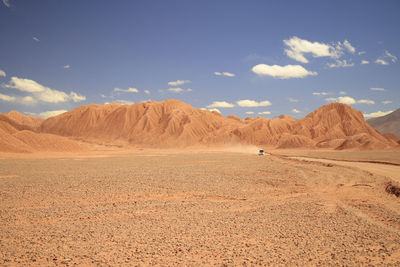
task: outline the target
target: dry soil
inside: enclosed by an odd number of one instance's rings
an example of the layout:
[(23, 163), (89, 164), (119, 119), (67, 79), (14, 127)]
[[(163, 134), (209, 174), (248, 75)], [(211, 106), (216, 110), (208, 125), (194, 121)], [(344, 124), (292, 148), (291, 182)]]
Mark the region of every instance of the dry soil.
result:
[(259, 156), (252, 154), (225, 152), (143, 152), (137, 153), (114, 154), (94, 156), (0, 159), (0, 266), (22, 266), (33, 265), (44, 266), (63, 265), (134, 266), (211, 265), (216, 266), (251, 265), (354, 265), (358, 266), (377, 265), (400, 266), (400, 199), (385, 192), (385, 185), (391, 178), (350, 166), (342, 166), (338, 163), (315, 162), (269, 155)]

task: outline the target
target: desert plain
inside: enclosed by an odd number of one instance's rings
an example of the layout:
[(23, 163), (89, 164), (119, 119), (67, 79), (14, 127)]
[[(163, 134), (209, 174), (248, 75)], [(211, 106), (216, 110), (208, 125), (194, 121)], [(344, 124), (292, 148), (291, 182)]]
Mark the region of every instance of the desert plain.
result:
[[(387, 192), (387, 184), (398, 184), (400, 153), (387, 151), (337, 152), (306, 152), (299, 150), (266, 151), (265, 156), (258, 156), (255, 148), (239, 148), (234, 151), (208, 150), (168, 150), (96, 151), (68, 154), (2, 154), (0, 161), (0, 265), (5, 266), (236, 266), (284, 266), (288, 265), (313, 266), (400, 266), (400, 201), (396, 196)], [(388, 166), (385, 173), (379, 172), (380, 166)], [(368, 162), (368, 159), (380, 160), (383, 162)], [(361, 160), (367, 165), (356, 165)]]

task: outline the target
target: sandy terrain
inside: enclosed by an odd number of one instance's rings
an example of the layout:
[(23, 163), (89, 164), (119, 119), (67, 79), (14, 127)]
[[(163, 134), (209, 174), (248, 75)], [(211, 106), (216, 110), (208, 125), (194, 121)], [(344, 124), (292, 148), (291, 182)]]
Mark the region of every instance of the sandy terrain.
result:
[(275, 156), (225, 152), (168, 152), (142, 151), (134, 153), (82, 154), (78, 156), (39, 158), (0, 159), (0, 265), (6, 266), (23, 265), (93, 265), (108, 266), (188, 265), (193, 266), (206, 265), (221, 266), (244, 265), (377, 265), (400, 266), (400, 199), (384, 191), (389, 178), (351, 166), (343, 166), (334, 163), (314, 162)]

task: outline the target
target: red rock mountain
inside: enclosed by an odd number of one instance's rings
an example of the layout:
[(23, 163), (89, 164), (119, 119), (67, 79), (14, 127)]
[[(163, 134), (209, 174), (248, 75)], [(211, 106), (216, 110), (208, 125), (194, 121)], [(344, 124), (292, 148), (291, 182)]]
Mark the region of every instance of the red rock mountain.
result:
[(162, 102), (151, 101), (144, 103), (139, 103), (131, 105), (111, 104), (82, 106), (70, 111), (43, 121), (39, 131), (60, 135), (67, 136), (104, 144), (135, 145), (165, 147), (180, 147), (201, 144), (212, 144), (228, 142), (234, 136), (231, 132), (243, 123), (233, 118), (226, 118), (217, 113), (194, 108), (189, 105), (177, 100), (166, 100)]
[(3, 152), (15, 153), (40, 152), (81, 152), (86, 151), (88, 149), (67, 138), (51, 134), (41, 133), (34, 132), (36, 128), (38, 128), (43, 119), (26, 116), (17, 112), (11, 112), (6, 114), (0, 114), (0, 151)]
[(194, 108), (189, 105), (177, 100), (166, 100), (161, 102), (152, 101), (130, 105), (112, 104), (81, 106), (69, 112), (47, 119), (41, 124), (39, 131), (103, 144), (132, 145), (159, 147), (183, 147), (197, 145), (204, 145), (208, 146), (239, 143), (282, 148), (294, 148), (298, 147), (313, 148), (317, 147), (339, 149), (350, 149), (354, 148), (367, 149), (383, 149), (392, 147), (397, 145), (394, 141), (381, 135), (366, 123), (361, 113), (347, 105), (338, 103), (328, 104), (307, 115), (304, 119), (296, 120), (289, 116), (283, 116), (271, 119), (267, 119), (259, 117), (242, 120), (234, 116), (224, 117), (217, 113)]
[(262, 147), (279, 148), (318, 148), (341, 149), (384, 149), (398, 147), (397, 141), (391, 136), (383, 136), (366, 123), (361, 113), (347, 105), (338, 103), (328, 104), (318, 109), (299, 120), (285, 115), (271, 119), (266, 119), (261, 117), (241, 119), (235, 116), (224, 117), (218, 113), (195, 108), (178, 100), (166, 100), (161, 102), (153, 101), (129, 105), (111, 104), (81, 106), (73, 110), (45, 120), (27, 116), (14, 112), (0, 115), (0, 151), (15, 152), (56, 151), (85, 151), (84, 147), (76, 143), (76, 140), (100, 144), (110, 144), (120, 146), (131, 146), (172, 148), (194, 146), (216, 146), (238, 144), (250, 144)]
[(44, 120), (43, 118), (28, 116), (16, 111), (11, 111), (5, 114), (8, 118), (17, 123), (21, 125), (23, 125), (29, 127), (33, 129), (37, 129), (41, 124)]

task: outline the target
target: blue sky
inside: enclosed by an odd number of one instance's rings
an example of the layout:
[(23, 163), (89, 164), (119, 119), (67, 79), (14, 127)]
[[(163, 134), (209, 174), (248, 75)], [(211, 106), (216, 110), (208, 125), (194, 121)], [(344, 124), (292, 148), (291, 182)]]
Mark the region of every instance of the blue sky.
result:
[(285, 114), (301, 118), (320, 106), (332, 102), (346, 102), (369, 117), (400, 108), (400, 70), (398, 58), (400, 54), (399, 15), (400, 1), (172, 1), (122, 1), (0, 0), (0, 113), (12, 110), (44, 117), (85, 104), (115, 102), (129, 103), (150, 100), (179, 99), (197, 108), (217, 109), (225, 116), (232, 114), (242, 118), (260, 116), (270, 118)]

